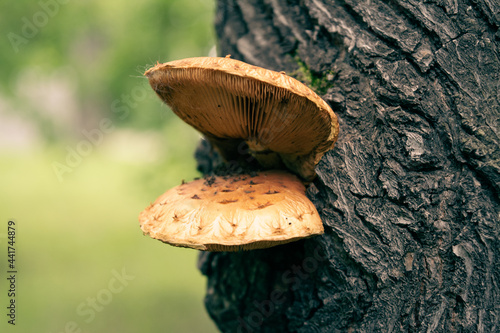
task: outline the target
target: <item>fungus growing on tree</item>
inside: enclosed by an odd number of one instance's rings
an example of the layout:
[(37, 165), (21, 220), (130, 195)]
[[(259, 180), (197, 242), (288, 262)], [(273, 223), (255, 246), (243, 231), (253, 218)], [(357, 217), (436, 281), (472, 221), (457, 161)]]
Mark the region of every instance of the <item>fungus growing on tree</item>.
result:
[[(152, 237), (173, 245), (213, 251), (231, 251), (268, 247), (323, 233), (323, 227), (317, 211), (312, 203), (305, 195), (305, 188), (301, 181), (310, 182), (315, 176), (315, 167), (325, 152), (332, 148), (338, 136), (338, 124), (336, 116), (327, 103), (306, 86), (285, 74), (250, 65), (230, 58), (206, 57), (184, 59), (156, 65), (145, 73), (152, 87), (159, 96), (180, 118), (203, 134), (227, 161), (243, 162), (243, 157), (255, 159), (264, 171), (228, 176), (214, 176), (207, 180), (197, 180), (175, 187), (162, 195), (139, 216), (142, 231)], [(275, 168), (282, 171), (268, 171)]]
[(223, 158), (229, 161), (238, 160), (242, 154), (242, 142), (247, 143), (250, 154), (265, 168), (286, 168), (306, 181), (312, 180), (315, 175), (315, 167), (325, 152), (331, 149), (337, 139), (339, 128), (336, 116), (326, 102), (304, 84), (282, 73), (254, 66), (226, 57), (202, 57), (184, 59), (157, 65), (145, 72), (151, 86), (163, 101), (168, 104), (176, 115), (203, 134), (219, 151)]
[(169, 190), (162, 195), (140, 215), (141, 227), (145, 234), (172, 245), (212, 251), (233, 251), (266, 248), (323, 233), (323, 225), (315, 207), (305, 194), (305, 187), (297, 177), (287, 172), (279, 171), (265, 171), (260, 173), (228, 176), (214, 176), (182, 184)]

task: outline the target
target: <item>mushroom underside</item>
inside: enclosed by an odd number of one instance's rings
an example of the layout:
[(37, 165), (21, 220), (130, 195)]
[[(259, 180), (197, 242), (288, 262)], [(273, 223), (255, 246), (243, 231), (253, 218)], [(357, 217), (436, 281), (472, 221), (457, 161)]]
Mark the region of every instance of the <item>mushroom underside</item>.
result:
[(325, 152), (332, 148), (338, 134), (338, 123), (335, 115), (328, 105), (310, 89), (298, 81), (281, 73), (266, 70), (231, 59), (219, 58), (194, 58), (158, 65), (146, 72), (152, 87), (161, 99), (184, 121), (205, 135), (227, 161), (233, 161), (241, 155), (242, 141), (247, 145), (249, 154), (258, 161), (261, 166), (268, 169), (285, 167), (305, 180), (311, 180), (315, 174), (314, 167)]

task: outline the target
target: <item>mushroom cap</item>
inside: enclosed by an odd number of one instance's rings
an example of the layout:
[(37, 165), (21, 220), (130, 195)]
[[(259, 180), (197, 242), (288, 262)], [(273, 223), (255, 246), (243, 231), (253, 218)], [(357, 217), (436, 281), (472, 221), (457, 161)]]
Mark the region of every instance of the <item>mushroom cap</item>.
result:
[(289, 173), (280, 171), (265, 171), (256, 175), (216, 176), (184, 183), (167, 191), (140, 214), (139, 219), (143, 232), (151, 237), (172, 245), (210, 251), (235, 251), (265, 248), (324, 233), (324, 229), (318, 213), (314, 205), (305, 195), (305, 187), (297, 177)]
[(337, 138), (339, 129), (337, 117), (327, 103), (309, 88), (297, 80), (282, 73), (269, 70), (229, 58), (213, 57), (199, 57), (179, 60), (157, 65), (145, 72), (151, 86), (159, 96), (179, 117), (205, 135), (218, 149), (226, 160), (237, 160), (242, 152), (242, 141), (246, 142), (250, 152), (263, 167), (270, 168), (281, 168), (283, 164), (294, 173), (306, 180), (312, 180), (316, 174), (314, 169), (324, 153), (332, 148)]

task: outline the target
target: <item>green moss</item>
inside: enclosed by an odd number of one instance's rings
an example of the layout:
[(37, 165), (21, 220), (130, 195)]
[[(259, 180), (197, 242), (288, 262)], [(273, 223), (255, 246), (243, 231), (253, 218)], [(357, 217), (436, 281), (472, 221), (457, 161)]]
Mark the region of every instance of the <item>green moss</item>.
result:
[(307, 85), (319, 95), (324, 95), (331, 86), (331, 79), (333, 78), (334, 72), (332, 71), (328, 71), (321, 73), (316, 72), (311, 70), (307, 65), (298, 55), (294, 55), (293, 58), (298, 65), (298, 69), (288, 75), (293, 77)]

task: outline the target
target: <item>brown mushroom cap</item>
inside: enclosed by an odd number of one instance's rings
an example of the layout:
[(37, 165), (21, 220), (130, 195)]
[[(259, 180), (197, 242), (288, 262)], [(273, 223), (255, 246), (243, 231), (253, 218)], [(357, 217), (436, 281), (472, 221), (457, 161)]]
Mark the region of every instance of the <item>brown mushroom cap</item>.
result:
[(168, 104), (179, 117), (205, 135), (219, 150), (226, 160), (237, 159), (241, 152), (241, 142), (245, 141), (248, 145), (250, 152), (260, 164), (267, 168), (279, 168), (283, 165), (307, 181), (315, 177), (315, 166), (325, 152), (332, 148), (337, 138), (339, 129), (336, 116), (327, 103), (305, 85), (285, 74), (250, 65), (230, 58), (210, 57), (184, 59), (156, 65), (145, 73), (152, 87), (164, 102)]
[(174, 187), (166, 192), (140, 214), (139, 219), (143, 233), (172, 245), (210, 251), (233, 251), (265, 248), (324, 233), (322, 222), (314, 205), (305, 195), (305, 187), (297, 177), (287, 172), (275, 171), (265, 171), (256, 175), (216, 176), (206, 179), (200, 179)]

